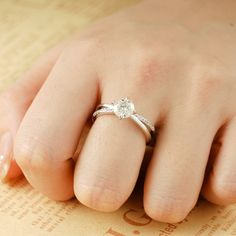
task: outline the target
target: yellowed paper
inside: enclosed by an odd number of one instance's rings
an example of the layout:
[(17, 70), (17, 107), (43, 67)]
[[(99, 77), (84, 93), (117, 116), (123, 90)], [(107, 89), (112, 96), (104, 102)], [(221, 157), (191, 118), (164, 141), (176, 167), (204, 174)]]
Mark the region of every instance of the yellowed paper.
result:
[[(236, 235), (236, 203), (225, 207), (216, 206), (202, 199), (199, 200), (197, 205), (183, 222), (176, 224), (169, 224), (161, 223), (151, 220), (144, 212), (142, 205), (142, 186), (138, 185), (129, 200), (117, 211), (113, 213), (103, 213), (92, 210), (84, 206), (74, 199), (64, 203), (52, 201), (39, 193), (30, 186), (25, 179), (19, 179), (7, 184), (0, 184), (0, 236), (26, 236), (30, 235), (37, 236), (56, 236), (65, 235), (72, 236), (76, 235), (83, 236), (130, 236), (134, 235), (155, 236), (207, 236)], [(73, 33), (82, 29), (98, 18), (138, 1), (106, 0), (75, 1), (69, 0), (8, 0), (2, 0), (0, 4), (0, 91), (15, 81), (33, 62), (36, 58), (53, 45)]]

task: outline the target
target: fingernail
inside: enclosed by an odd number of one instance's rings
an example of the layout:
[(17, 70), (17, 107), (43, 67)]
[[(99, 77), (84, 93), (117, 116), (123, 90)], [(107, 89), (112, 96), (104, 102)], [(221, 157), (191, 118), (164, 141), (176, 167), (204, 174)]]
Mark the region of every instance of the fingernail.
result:
[(11, 155), (13, 147), (13, 145), (12, 136), (10, 132), (5, 132), (0, 138), (0, 180), (3, 181), (6, 177), (10, 168), (11, 161), (12, 155)]

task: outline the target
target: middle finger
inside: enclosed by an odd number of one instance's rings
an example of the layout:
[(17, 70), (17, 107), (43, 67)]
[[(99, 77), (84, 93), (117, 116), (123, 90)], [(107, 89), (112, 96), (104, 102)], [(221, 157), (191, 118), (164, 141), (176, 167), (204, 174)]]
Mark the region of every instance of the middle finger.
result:
[(26, 177), (35, 188), (51, 198), (58, 200), (65, 200), (73, 196), (73, 177), (74, 163), (71, 158), (74, 154), (79, 138), (88, 116), (95, 104), (97, 92), (97, 86), (95, 74), (88, 57), (83, 56), (83, 49), (79, 49), (79, 54), (75, 53), (76, 48), (72, 46), (62, 53), (52, 71), (31, 105), (24, 118), (17, 133), (14, 150), (14, 154), (17, 162)]

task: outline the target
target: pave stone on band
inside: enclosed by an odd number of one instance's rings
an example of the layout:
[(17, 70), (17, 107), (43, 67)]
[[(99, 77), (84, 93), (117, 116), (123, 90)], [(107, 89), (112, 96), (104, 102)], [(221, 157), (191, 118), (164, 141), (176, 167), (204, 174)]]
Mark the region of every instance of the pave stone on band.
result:
[(152, 136), (155, 132), (155, 128), (152, 124), (151, 122), (141, 115), (137, 113), (136, 113), (134, 104), (127, 98), (123, 98), (119, 100), (110, 104), (101, 104), (97, 106), (96, 110), (93, 114), (93, 118), (94, 120), (101, 115), (112, 114), (116, 115), (119, 119), (124, 119), (129, 118), (133, 120), (142, 130), (144, 133), (146, 137), (147, 142), (149, 142), (152, 138)]

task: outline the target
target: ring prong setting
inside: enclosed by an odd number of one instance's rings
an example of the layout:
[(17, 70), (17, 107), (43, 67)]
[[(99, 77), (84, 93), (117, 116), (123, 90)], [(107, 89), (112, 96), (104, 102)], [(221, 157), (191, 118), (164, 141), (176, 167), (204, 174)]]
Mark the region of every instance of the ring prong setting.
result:
[(137, 124), (142, 130), (145, 135), (147, 144), (149, 142), (150, 142), (153, 137), (155, 133), (155, 127), (150, 121), (140, 114), (136, 112), (136, 110), (133, 102), (127, 97), (121, 99), (117, 101), (114, 101), (110, 103), (105, 103), (98, 105), (93, 115), (94, 120), (101, 115), (112, 114), (119, 118), (119, 120), (127, 118), (129, 118)]
[(133, 103), (127, 98), (123, 98), (118, 101), (117, 102), (114, 107), (114, 112), (116, 116), (120, 119), (122, 119), (129, 118), (133, 113), (134, 115), (135, 109), (135, 107)]

